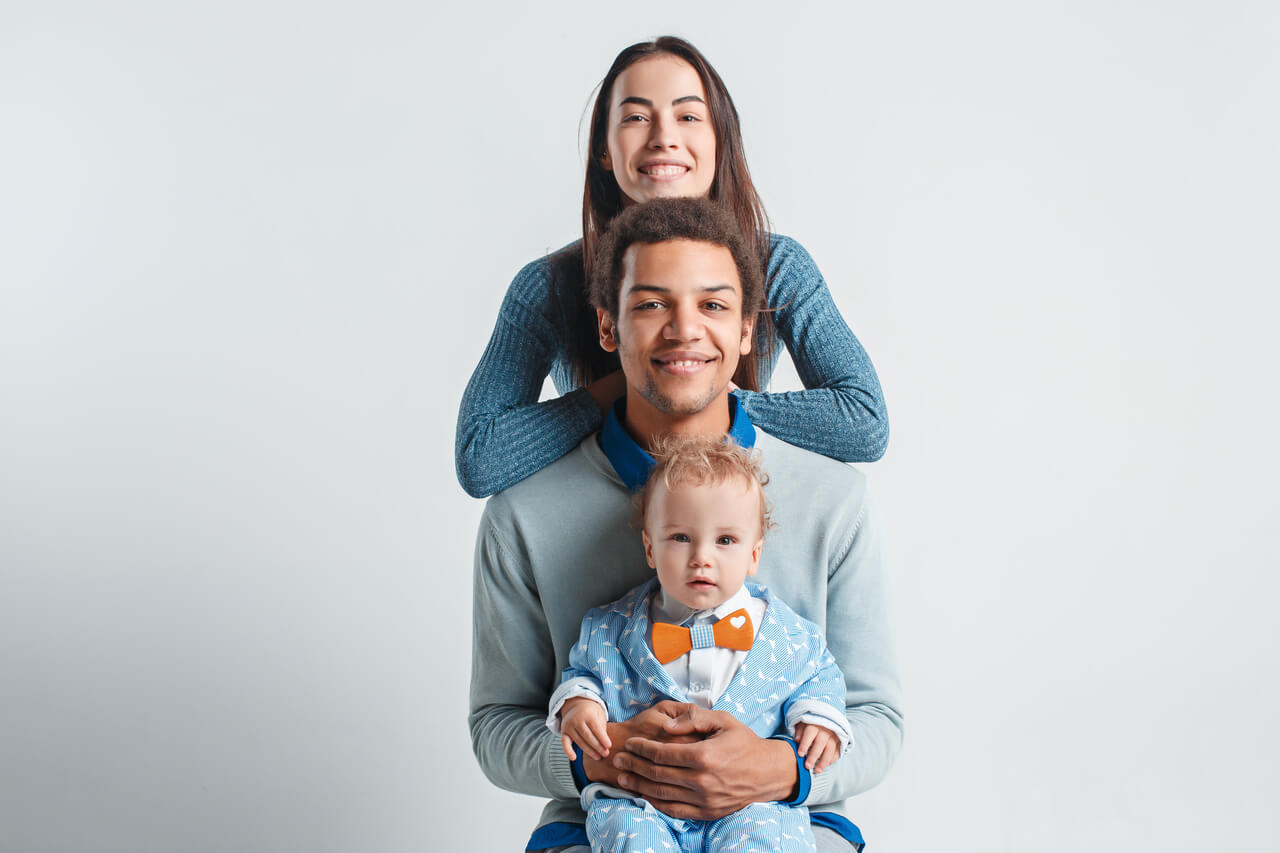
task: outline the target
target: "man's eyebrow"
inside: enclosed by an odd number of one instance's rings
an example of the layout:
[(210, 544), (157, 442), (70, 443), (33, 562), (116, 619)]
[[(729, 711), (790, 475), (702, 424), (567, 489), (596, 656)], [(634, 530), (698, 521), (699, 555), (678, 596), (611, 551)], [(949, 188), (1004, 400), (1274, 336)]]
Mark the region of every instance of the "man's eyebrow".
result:
[[(666, 294), (673, 292), (670, 288), (652, 284), (636, 283), (630, 286), (628, 293), (634, 293), (638, 291)], [(727, 290), (736, 291), (738, 287), (729, 283), (718, 283), (697, 288), (697, 292), (702, 293), (718, 292)]]
[[(630, 96), (623, 99), (619, 102), (619, 106), (630, 104), (636, 104), (651, 108), (654, 106), (653, 101), (647, 98), (636, 96)], [(705, 104), (704, 98), (692, 94), (680, 97), (672, 101), (672, 105), (677, 105), (688, 102), (696, 102)]]

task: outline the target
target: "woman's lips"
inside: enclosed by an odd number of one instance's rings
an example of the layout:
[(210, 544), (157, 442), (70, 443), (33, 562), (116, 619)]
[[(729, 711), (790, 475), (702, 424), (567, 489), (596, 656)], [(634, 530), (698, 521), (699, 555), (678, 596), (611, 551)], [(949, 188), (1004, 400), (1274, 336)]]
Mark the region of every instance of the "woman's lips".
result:
[(653, 163), (640, 166), (637, 170), (640, 174), (652, 180), (659, 181), (666, 181), (677, 180), (683, 177), (690, 171), (689, 167), (681, 164), (667, 163)]

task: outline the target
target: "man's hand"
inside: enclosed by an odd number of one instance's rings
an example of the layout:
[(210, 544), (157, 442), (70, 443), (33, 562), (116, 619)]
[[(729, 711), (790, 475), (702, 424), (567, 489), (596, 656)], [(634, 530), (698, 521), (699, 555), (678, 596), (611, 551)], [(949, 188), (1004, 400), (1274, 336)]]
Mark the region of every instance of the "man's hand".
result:
[[(762, 738), (727, 712), (705, 710), (693, 705), (684, 705), (684, 713), (667, 720), (659, 738), (641, 734), (616, 741), (624, 746), (613, 755), (612, 764), (621, 771), (616, 779), (618, 787), (638, 793), (666, 814), (676, 818), (710, 820), (733, 813), (751, 803), (791, 799), (798, 780), (794, 753), (787, 742)], [(671, 742), (675, 736), (694, 736), (698, 741), (690, 743)]]
[[(668, 726), (673, 724), (696, 706), (665, 699), (624, 722), (609, 722), (606, 726), (606, 735), (611, 745), (625, 743), (628, 739), (635, 738), (658, 740), (673, 743), (690, 743), (701, 739), (702, 735), (691, 733), (681, 733), (670, 731)], [(583, 768), (589, 781), (603, 783), (616, 787), (624, 787), (618, 784), (618, 770), (610, 761), (594, 758), (587, 754), (584, 746)]]
[(598, 701), (585, 697), (574, 697), (565, 701), (559, 712), (562, 736), (562, 746), (566, 754), (572, 761), (575, 757), (573, 744), (580, 746), (585, 754), (596, 760), (601, 760), (608, 755), (612, 745), (606, 730), (607, 713)]
[(821, 773), (840, 757), (840, 745), (838, 737), (830, 730), (820, 725), (797, 723), (795, 729), (798, 755), (805, 758), (805, 767), (815, 773)]

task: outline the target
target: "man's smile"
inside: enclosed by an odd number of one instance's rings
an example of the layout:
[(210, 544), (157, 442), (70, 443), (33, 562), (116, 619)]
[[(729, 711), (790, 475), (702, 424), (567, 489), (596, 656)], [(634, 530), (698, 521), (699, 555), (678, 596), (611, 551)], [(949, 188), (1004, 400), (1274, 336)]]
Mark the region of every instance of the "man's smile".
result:
[(684, 376), (696, 374), (717, 360), (717, 356), (712, 356), (684, 351), (679, 351), (655, 357), (651, 360), (661, 371), (678, 376)]

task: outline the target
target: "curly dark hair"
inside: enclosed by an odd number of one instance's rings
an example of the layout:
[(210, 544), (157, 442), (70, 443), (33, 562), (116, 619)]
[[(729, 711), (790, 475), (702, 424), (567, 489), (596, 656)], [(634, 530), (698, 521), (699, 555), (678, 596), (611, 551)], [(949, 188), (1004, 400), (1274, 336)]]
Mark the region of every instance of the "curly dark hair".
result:
[(737, 267), (742, 295), (742, 316), (744, 320), (754, 317), (761, 309), (764, 298), (763, 272), (757, 258), (743, 237), (732, 213), (720, 205), (705, 199), (691, 198), (661, 198), (630, 206), (614, 218), (598, 243), (589, 290), (591, 303), (617, 319), (622, 276), (623, 256), (632, 245), (659, 243), (682, 239), (712, 244), (729, 250)]

